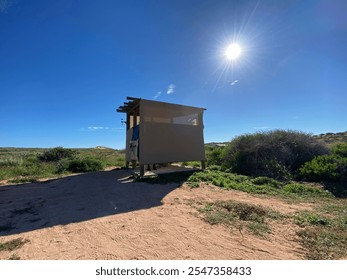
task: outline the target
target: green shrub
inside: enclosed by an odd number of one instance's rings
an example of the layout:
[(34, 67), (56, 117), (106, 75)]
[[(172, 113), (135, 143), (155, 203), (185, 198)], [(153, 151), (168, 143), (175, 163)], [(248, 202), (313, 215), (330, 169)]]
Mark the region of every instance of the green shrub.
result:
[(300, 174), (301, 178), (310, 181), (317, 181), (315, 182), (324, 181), (337, 181), (342, 179), (347, 178), (347, 157), (343, 157), (336, 154), (326, 155), (316, 157), (312, 160), (304, 164), (302, 168), (300, 168)]
[(213, 146), (207, 146), (206, 149), (207, 166), (216, 165), (222, 166), (225, 147)]
[(195, 173), (188, 178), (188, 184), (193, 187), (198, 187), (200, 182), (210, 183), (217, 186), (227, 189), (233, 189), (247, 192), (251, 193), (264, 194), (275, 194), (281, 192), (276, 186), (276, 188), (271, 184), (259, 184), (257, 185), (252, 182), (252, 179), (246, 176), (218, 171), (207, 170), (203, 172), (199, 172)]
[(210, 165), (209, 167), (208, 165), (208, 170), (213, 171), (222, 171), (222, 167), (218, 165)]
[(322, 188), (313, 186), (307, 183), (293, 183), (285, 184), (284, 182), (280, 182), (270, 178), (262, 177), (254, 178), (242, 175), (217, 171), (205, 170), (205, 171), (193, 173), (187, 180), (188, 185), (192, 187), (199, 187), (201, 182), (214, 185), (226, 189), (232, 189), (249, 193), (273, 195), (278, 195), (287, 198), (309, 198), (313, 197), (318, 198), (332, 198), (332, 193)]
[(47, 162), (51, 162), (58, 161), (64, 158), (72, 158), (75, 154), (75, 152), (73, 150), (69, 149), (65, 149), (62, 147), (56, 147), (46, 151), (37, 157), (41, 161)]
[(69, 162), (69, 165), (68, 170), (72, 172), (87, 172), (98, 171), (103, 170), (103, 166), (102, 162), (98, 159), (94, 158), (85, 158), (83, 159), (74, 159)]
[(294, 217), (294, 222), (300, 226), (303, 227), (308, 225), (323, 226), (329, 226), (332, 224), (332, 220), (324, 216), (320, 215), (319, 215), (316, 213), (305, 211), (303, 211)]
[(23, 161), (23, 157), (19, 156), (10, 156), (10, 157), (2, 159), (0, 159), (0, 167), (4, 168), (7, 167), (13, 167), (22, 165)]
[(64, 159), (60, 160), (57, 164), (55, 169), (55, 173), (62, 173), (66, 171), (68, 171), (69, 167), (69, 165), (71, 161), (70, 159)]
[(56, 170), (57, 174), (65, 171), (69, 171), (75, 173), (88, 172), (99, 171), (103, 170), (104, 167), (102, 162), (98, 159), (97, 158), (87, 157), (88, 158), (83, 158), (69, 159), (71, 160), (65, 159), (61, 160), (58, 164)]
[(273, 187), (277, 187), (281, 186), (281, 183), (278, 181), (271, 178), (265, 177), (257, 177), (252, 180), (252, 182), (253, 184), (258, 185), (269, 185)]
[(342, 157), (347, 157), (347, 143), (341, 143), (339, 144), (338, 144), (332, 147), (332, 150), (333, 154), (338, 155)]
[(291, 183), (286, 185), (281, 189), (286, 193), (288, 193), (303, 196), (329, 196), (330, 194), (323, 189), (317, 187), (309, 186), (304, 184), (296, 183)]
[(12, 179), (7, 182), (12, 183), (26, 183), (31, 182), (29, 183), (37, 182), (37, 178), (35, 177), (23, 177), (25, 178), (20, 178)]
[(320, 155), (327, 154), (328, 150), (325, 146), (310, 135), (302, 132), (278, 130), (242, 135), (236, 138), (228, 145), (224, 154), (223, 165), (231, 171), (240, 174), (252, 176), (264, 176), (279, 179), (288, 179), (296, 175), (300, 166), (306, 162), (312, 160), (315, 156)]
[(187, 162), (182, 162), (183, 167), (184, 166), (195, 167), (199, 168), (201, 164), (199, 161), (191, 161)]
[(38, 155), (26, 155), (25, 157), (24, 155), (23, 161), (23, 165), (27, 167), (30, 166), (36, 165), (40, 165), (40, 162), (37, 156)]

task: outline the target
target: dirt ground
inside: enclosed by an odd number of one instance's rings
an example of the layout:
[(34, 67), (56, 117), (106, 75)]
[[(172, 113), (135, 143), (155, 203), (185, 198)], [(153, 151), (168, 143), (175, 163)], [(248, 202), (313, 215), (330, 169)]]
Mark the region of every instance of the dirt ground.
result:
[(125, 170), (113, 170), (72, 176), (44, 182), (0, 187), (0, 242), (6, 242), (19, 237), (29, 240), (23, 247), (12, 252), (0, 251), (0, 259), (7, 259), (14, 253), (22, 259), (147, 259), (296, 259), (303, 259), (305, 251), (299, 244), (295, 233), (297, 229), (293, 224), (287, 224), (282, 221), (270, 221), (271, 233), (264, 238), (221, 225), (210, 225), (204, 221), (194, 205), (208, 201), (223, 200), (235, 200), (265, 206), (283, 213), (290, 213), (300, 210), (309, 209), (311, 205), (293, 205), (274, 198), (268, 199), (256, 197), (239, 191), (223, 190), (217, 187), (204, 185), (199, 188), (192, 189), (186, 185), (169, 184), (161, 185), (142, 183), (134, 183), (129, 179), (130, 173)]

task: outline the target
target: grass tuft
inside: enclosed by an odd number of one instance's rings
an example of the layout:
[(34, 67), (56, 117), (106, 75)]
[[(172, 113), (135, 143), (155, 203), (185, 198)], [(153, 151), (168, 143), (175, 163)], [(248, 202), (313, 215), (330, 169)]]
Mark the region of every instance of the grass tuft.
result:
[(29, 240), (21, 238), (17, 238), (10, 241), (3, 243), (0, 242), (0, 251), (13, 251), (22, 247), (25, 243), (29, 242)]
[(314, 212), (304, 211), (294, 217), (294, 222), (301, 227), (310, 226), (308, 225), (323, 226), (331, 226), (332, 224), (332, 220), (328, 218), (318, 214)]
[[(207, 203), (202, 207), (197, 210), (204, 215), (203, 218), (204, 220), (212, 225), (221, 224), (237, 228), (241, 231), (241, 229), (246, 228), (251, 233), (260, 236), (264, 237), (272, 231), (266, 222), (266, 218), (272, 218), (274, 216), (274, 212), (259, 206), (240, 202), (232, 201), (217, 201), (213, 203)], [(279, 214), (275, 216), (278, 218), (281, 215)]]
[(20, 260), (20, 257), (15, 253), (11, 254), (11, 256), (7, 259), (10, 260)]
[(338, 259), (346, 256), (347, 240), (346, 232), (342, 231), (335, 231), (324, 229), (318, 229), (317, 227), (307, 228), (298, 232), (298, 236), (301, 237), (300, 242), (307, 250), (306, 258), (314, 260), (329, 260)]
[(17, 184), (24, 183), (31, 183), (36, 182), (38, 181), (36, 177), (32, 177), (30, 176), (28, 177), (24, 177), (12, 179), (7, 182), (12, 183), (19, 183)]

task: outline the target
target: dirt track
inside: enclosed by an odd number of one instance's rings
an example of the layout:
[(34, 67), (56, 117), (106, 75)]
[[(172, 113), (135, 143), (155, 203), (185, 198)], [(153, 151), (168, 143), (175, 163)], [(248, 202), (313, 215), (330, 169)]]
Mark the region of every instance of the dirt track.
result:
[[(304, 259), (304, 251), (297, 242), (296, 227), (279, 221), (270, 223), (272, 231), (266, 239), (220, 225), (210, 225), (202, 220), (193, 204), (199, 202), (231, 199), (266, 206), (283, 213), (288, 213), (309, 208), (309, 205), (290, 205), (276, 199), (262, 199), (239, 191), (227, 191), (208, 185), (193, 190), (186, 185), (180, 186), (176, 184), (154, 185), (143, 183), (132, 183), (128, 178), (130, 173), (123, 170), (115, 170), (80, 175), (39, 183), (0, 187), (0, 241), (4, 242), (20, 237), (30, 240), (22, 247), (14, 252), (22, 259)], [(13, 252), (1, 251), (0, 259), (7, 259)]]

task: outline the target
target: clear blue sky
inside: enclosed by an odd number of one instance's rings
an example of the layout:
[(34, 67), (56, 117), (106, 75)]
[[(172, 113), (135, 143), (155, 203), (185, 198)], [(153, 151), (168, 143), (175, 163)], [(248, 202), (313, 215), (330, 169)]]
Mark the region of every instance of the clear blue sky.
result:
[[(226, 141), (240, 134), (279, 128), (299, 130), (316, 134), (347, 130), (347, 1), (324, 0), (284, 1), (219, 1), (215, 0), (149, 1), (30, 0), (0, 0), (0, 146), (25, 147), (94, 147), (99, 145), (117, 148), (125, 147), (125, 130), (120, 121), (125, 116), (114, 111), (130, 96), (207, 108), (205, 112), (205, 142)], [(242, 49), (241, 57), (231, 62), (227, 60), (224, 53), (227, 45), (237, 41)]]

